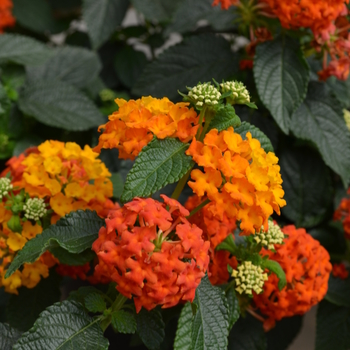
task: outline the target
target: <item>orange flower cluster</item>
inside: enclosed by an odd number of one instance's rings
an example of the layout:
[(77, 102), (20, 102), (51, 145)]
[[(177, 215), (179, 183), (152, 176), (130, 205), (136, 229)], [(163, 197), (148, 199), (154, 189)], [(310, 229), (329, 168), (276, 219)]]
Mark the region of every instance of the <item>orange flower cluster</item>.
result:
[[(12, 184), (16, 193), (23, 189), (29, 196), (43, 198), (46, 206), (54, 212), (50, 215), (51, 223), (55, 223), (59, 218), (71, 212), (80, 209), (88, 209), (95, 210), (101, 217), (106, 217), (110, 209), (117, 208), (107, 197), (112, 197), (113, 189), (112, 184), (109, 178), (111, 174), (103, 163), (97, 158), (97, 154), (88, 145), (82, 150), (79, 145), (70, 142), (66, 143), (55, 141), (47, 141), (17, 157), (11, 158), (1, 176), (8, 174), (12, 177)], [(6, 279), (4, 277), (7, 267), (14, 257), (17, 251), (23, 248), (26, 242), (42, 232), (42, 226), (32, 220), (25, 221), (24, 217), (20, 217), (21, 233), (11, 231), (8, 225), (13, 213), (5, 207), (5, 196), (0, 203), (0, 257), (1, 261), (0, 270), (0, 287), (4, 286), (6, 291), (10, 293), (17, 293), (17, 289), (21, 286), (32, 288), (43, 278), (48, 276), (48, 268), (54, 265), (58, 261), (48, 253), (33, 264), (25, 264), (23, 271), (16, 271), (13, 275)]]
[(164, 204), (150, 198), (145, 199), (137, 198), (112, 213), (106, 221), (106, 227), (100, 228), (99, 237), (93, 244), (93, 249), (98, 256), (99, 262), (94, 271), (118, 283), (116, 289), (128, 298), (133, 297), (137, 313), (143, 307), (150, 310), (160, 304), (164, 308), (171, 307), (182, 301), (194, 301), (195, 291), (207, 269), (209, 261), (208, 251), (210, 243), (202, 239), (202, 230), (195, 225), (191, 225), (185, 217), (189, 215), (189, 211), (175, 200), (162, 195)]
[(126, 159), (134, 159), (142, 149), (146, 145), (153, 139), (154, 135), (159, 139), (163, 139), (167, 137), (176, 137), (185, 142), (189, 141), (196, 133), (198, 128), (199, 117), (193, 108), (188, 108), (189, 103), (173, 103), (167, 98), (157, 99), (150, 96), (135, 100), (116, 99), (115, 101), (120, 109), (109, 116), (109, 121), (98, 128), (104, 132), (100, 135), (98, 145), (93, 149), (98, 152), (103, 148), (117, 148), (119, 151), (119, 157)]
[[(227, 282), (230, 276), (227, 269), (228, 263), (234, 270), (237, 266), (237, 261), (235, 257), (230, 257), (230, 253), (226, 251), (215, 251), (215, 249), (221, 242), (225, 240), (228, 235), (233, 233), (236, 228), (236, 221), (227, 217), (226, 213), (223, 214), (223, 218), (221, 220), (213, 215), (213, 207), (216, 203), (210, 203), (206, 205), (189, 219), (190, 222), (196, 224), (203, 232), (203, 237), (210, 242), (210, 247), (209, 251), (210, 257), (210, 261), (208, 269), (208, 274), (210, 281), (213, 285), (219, 285)], [(201, 200), (196, 195), (189, 198), (185, 204), (185, 207), (190, 211), (201, 205)]]
[(345, 279), (347, 279), (349, 275), (349, 271), (348, 271), (343, 263), (339, 263), (341, 264), (333, 264), (332, 275), (335, 277), (337, 277), (344, 280)]
[(221, 8), (226, 10), (231, 6), (237, 5), (238, 4), (240, 0), (214, 0), (213, 4), (211, 5), (215, 6), (219, 4), (219, 3), (221, 4)]
[(269, 259), (276, 261), (280, 264), (286, 275), (287, 282), (287, 286), (279, 292), (278, 285), (278, 279), (276, 275), (272, 273), (264, 284), (263, 293), (254, 296), (254, 302), (261, 312), (269, 317), (264, 324), (265, 329), (267, 330), (273, 327), (276, 320), (280, 320), (284, 317), (288, 317), (299, 314), (304, 314), (314, 305), (321, 301), (327, 292), (328, 286), (328, 281), (332, 267), (329, 254), (320, 244), (317, 240), (313, 239), (304, 229), (296, 229), (295, 226), (289, 225), (282, 229), (283, 233), (288, 236), (284, 241), (284, 245), (275, 245), (276, 253), (263, 249), (261, 255), (268, 255)]
[(232, 127), (219, 133), (216, 129), (212, 129), (205, 137), (203, 143), (194, 139), (186, 153), (192, 156), (194, 161), (200, 166), (204, 167), (204, 172), (199, 169), (195, 169), (191, 173), (192, 180), (188, 184), (201, 199), (201, 201), (207, 197), (214, 205), (210, 206), (210, 210), (215, 217), (222, 221), (225, 213), (229, 220), (241, 220), (240, 227), (244, 235), (253, 234), (263, 226), (267, 230), (269, 216), (275, 211), (279, 214), (280, 208), (286, 204), (283, 198), (284, 194), (280, 172), (280, 168), (277, 164), (278, 159), (273, 152), (266, 153), (258, 140), (253, 139), (250, 132), (246, 133), (247, 140), (243, 140), (241, 136), (235, 133)]
[(6, 27), (10, 27), (15, 25), (15, 19), (12, 15), (11, 9), (12, 11), (13, 4), (11, 0), (0, 0), (0, 33), (3, 33), (4, 28)]
[[(337, 209), (334, 214), (333, 219), (338, 221), (339, 220), (342, 222), (345, 235), (346, 239), (350, 239), (350, 198), (343, 198), (340, 203), (339, 207)], [(346, 193), (350, 194), (350, 187)]]

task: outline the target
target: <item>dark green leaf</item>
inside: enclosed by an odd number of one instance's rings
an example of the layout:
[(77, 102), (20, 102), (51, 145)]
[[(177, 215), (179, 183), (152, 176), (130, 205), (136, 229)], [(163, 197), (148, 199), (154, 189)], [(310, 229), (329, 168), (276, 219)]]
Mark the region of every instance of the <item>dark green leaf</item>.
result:
[(134, 334), (136, 331), (137, 327), (137, 323), (134, 315), (129, 312), (127, 312), (123, 310), (120, 310), (112, 314), (112, 318), (111, 322), (114, 329), (121, 333), (130, 334)]
[(197, 310), (193, 320), (192, 329), (191, 342), (192, 350), (199, 350), (203, 349), (219, 350), (226, 349), (228, 344), (228, 329), (229, 323), (228, 316), (227, 301), (224, 292), (218, 287), (211, 285), (207, 276), (205, 276), (202, 280), (196, 291), (196, 296), (194, 302), (197, 306)]
[(226, 250), (230, 252), (231, 254), (236, 255), (237, 249), (237, 248), (233, 235), (228, 235), (225, 239), (225, 240), (220, 243), (216, 248), (216, 250)]
[(327, 168), (316, 152), (306, 148), (295, 148), (293, 149), (286, 149), (280, 156), (281, 173), (283, 181), (283, 188), (285, 192), (284, 198), (288, 204), (282, 209), (282, 213), (298, 227), (312, 227), (323, 221), (327, 212), (332, 205), (332, 191), (330, 174)]
[(59, 247), (50, 247), (49, 250), (59, 261), (62, 264), (64, 264), (72, 266), (80, 266), (86, 264), (86, 263), (92, 261), (95, 257), (96, 259), (96, 255), (91, 249), (91, 247), (84, 251), (78, 254), (68, 252), (68, 251), (63, 248), (58, 246)]
[(230, 127), (236, 128), (237, 127), (241, 124), (240, 118), (236, 115), (235, 110), (231, 105), (225, 105), (221, 108), (220, 108), (213, 118), (209, 126), (209, 130), (214, 128), (220, 131), (228, 129)]
[(98, 55), (94, 52), (83, 48), (68, 46), (60, 48), (54, 50), (54, 55), (43, 64), (35, 67), (30, 67), (27, 69), (28, 79), (33, 82), (36, 80), (60, 80), (80, 88), (86, 87), (97, 78), (101, 68), (101, 64)]
[(18, 291), (19, 295), (11, 295), (6, 308), (7, 321), (11, 326), (23, 331), (26, 331), (31, 328), (41, 312), (47, 307), (60, 300), (60, 291), (59, 287), (60, 279), (51, 269), (49, 277), (41, 280), (38, 285), (31, 289), (22, 286)]
[(350, 178), (350, 152), (344, 152), (344, 149), (350, 149), (350, 134), (344, 121), (342, 109), (338, 101), (328, 93), (324, 85), (321, 83), (312, 82), (309, 86), (309, 90), (305, 100), (292, 116), (291, 130), (297, 137), (312, 141), (316, 144), (326, 164), (338, 174), (341, 176), (345, 187), (348, 185)]
[(230, 288), (227, 292), (226, 295), (228, 307), (229, 319), (229, 332), (233, 326), (239, 318), (240, 316), (240, 311), (239, 302), (236, 295), (234, 288)]
[(103, 292), (96, 288), (92, 286), (87, 286), (85, 287), (81, 287), (77, 290), (74, 291), (69, 294), (68, 300), (72, 300), (76, 301), (81, 304), (85, 306), (85, 299), (88, 295), (93, 294), (97, 294), (101, 295), (101, 297), (105, 298), (105, 294)]
[(84, 297), (84, 304), (87, 309), (91, 312), (95, 312), (94, 313), (98, 312), (102, 312), (107, 308), (106, 303), (101, 293), (93, 292), (95, 293), (90, 293)]
[(108, 40), (111, 35), (121, 23), (128, 8), (129, 4), (129, 0), (101, 0), (97, 1), (93, 0), (83, 0), (83, 18), (87, 25), (89, 35), (91, 39), (93, 48), (96, 49)]
[(279, 279), (278, 286), (279, 290), (281, 290), (286, 286), (287, 282), (284, 270), (282, 268), (278, 262), (271, 260), (264, 260), (263, 265), (266, 268), (270, 271), (274, 273)]
[(43, 142), (44, 142), (44, 139), (42, 139), (34, 135), (28, 135), (28, 136), (16, 142), (16, 145), (13, 151), (13, 155), (15, 156), (19, 156), (22, 153), (28, 148), (33, 146), (37, 146)]
[(113, 197), (118, 199), (121, 197), (123, 190), (124, 186), (124, 182), (122, 176), (121, 177), (120, 173), (113, 173), (110, 179), (113, 185)]
[(104, 118), (93, 102), (77, 89), (62, 81), (39, 81), (26, 84), (26, 85), (19, 98), (19, 107), (23, 113), (33, 117), (44, 124), (65, 129), (71, 131), (83, 131), (99, 125), (104, 122)]
[(146, 197), (152, 194), (166, 185), (177, 181), (190, 170), (193, 165), (192, 158), (184, 153), (189, 145), (174, 138), (168, 138), (161, 140), (155, 138), (147, 145), (146, 145), (138, 156), (131, 170), (128, 174), (121, 199), (124, 202), (129, 201), (136, 196), (142, 197)]
[(107, 350), (109, 345), (108, 340), (103, 337), (103, 332), (99, 325), (99, 318), (93, 318), (89, 316), (82, 305), (76, 302), (66, 300), (61, 303), (57, 303), (49, 307), (43, 312), (30, 330), (22, 335), (22, 336), (14, 347), (14, 350), (26, 350), (39, 349), (52, 350), (56, 349), (65, 350), (75, 349), (84, 350)]
[(258, 128), (251, 124), (247, 122), (242, 122), (242, 124), (234, 129), (235, 132), (241, 135), (243, 139), (246, 139), (246, 133), (249, 132), (251, 133), (253, 138), (258, 139), (260, 143), (262, 148), (264, 149), (266, 153), (270, 152), (274, 152), (274, 149), (269, 138)]
[(21, 332), (11, 327), (7, 324), (0, 323), (0, 349), (3, 350), (12, 350), (13, 346), (21, 336)]
[(214, 78), (219, 81), (233, 74), (237, 68), (234, 63), (235, 59), (235, 55), (231, 52), (230, 43), (224, 39), (213, 34), (204, 34), (185, 39), (182, 43), (171, 47), (167, 50), (155, 61), (147, 65), (140, 78), (135, 85), (133, 91), (137, 95), (151, 95), (155, 97), (161, 97), (166, 96), (172, 100), (178, 97), (178, 90), (184, 92), (186, 86), (195, 86), (200, 81), (208, 81)]
[(192, 326), (193, 314), (192, 310), (191, 303), (187, 302), (184, 306), (182, 310), (178, 321), (178, 325), (174, 342), (174, 350), (191, 350), (191, 336)]
[(348, 350), (350, 347), (350, 308), (335, 305), (325, 300), (318, 304), (317, 317), (316, 345), (315, 350), (328, 350), (332, 349), (341, 350)]
[(134, 50), (131, 46), (127, 46), (122, 49), (118, 51), (114, 61), (114, 67), (120, 81), (128, 88), (132, 88), (134, 84), (137, 80), (142, 72), (147, 63), (147, 58), (143, 52)]
[(262, 322), (257, 320), (248, 314), (246, 318), (241, 317), (235, 324), (231, 330), (229, 337), (229, 341), (228, 350), (266, 350), (267, 348), (265, 333), (263, 329)]
[(309, 79), (309, 68), (301, 50), (299, 43), (288, 37), (278, 37), (272, 41), (268, 41), (257, 46), (253, 70), (256, 84), (259, 95), (263, 103), (269, 110), (279, 126), (285, 133), (289, 132), (290, 123), (292, 114), (299, 106), (305, 97), (307, 90), (307, 86)]
[(165, 335), (165, 325), (161, 314), (158, 310), (154, 309), (150, 311), (143, 309), (136, 315), (137, 327), (137, 333), (143, 342), (146, 347), (151, 350), (156, 350), (160, 349), (160, 345), (162, 342)]
[(330, 276), (328, 284), (328, 290), (325, 299), (330, 302), (337, 305), (342, 306), (350, 307), (350, 294), (349, 296), (350, 288), (350, 278), (348, 277), (347, 279), (343, 280), (340, 278), (335, 277), (331, 275)]
[(350, 77), (345, 81), (340, 80), (335, 77), (332, 77), (327, 80), (327, 85), (329, 86), (331, 91), (336, 98), (342, 105), (345, 108), (350, 108)]
[(14, 272), (24, 263), (34, 262), (44, 252), (52, 247), (57, 247), (59, 246), (71, 253), (78, 254), (90, 248), (91, 249), (92, 243), (97, 239), (99, 230), (103, 226), (104, 222), (95, 212), (79, 210), (76, 212), (72, 212), (59, 220), (55, 225), (52, 225), (46, 229), (39, 235), (27, 242), (25, 246), (18, 253), (8, 269), (6, 276), (10, 276)]
[(52, 54), (48, 47), (36, 40), (31, 38), (19, 35), (11, 34), (2, 34), (0, 37), (0, 62), (14, 62), (19, 64), (28, 65), (36, 65), (41, 63), (47, 60)]

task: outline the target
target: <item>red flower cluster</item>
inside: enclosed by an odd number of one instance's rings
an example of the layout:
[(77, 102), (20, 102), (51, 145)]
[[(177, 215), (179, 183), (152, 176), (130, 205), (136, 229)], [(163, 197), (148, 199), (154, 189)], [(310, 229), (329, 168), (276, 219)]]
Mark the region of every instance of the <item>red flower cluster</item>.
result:
[[(346, 239), (350, 239), (350, 198), (343, 198), (341, 201), (339, 206), (335, 212), (333, 216), (334, 220), (339, 220), (342, 222), (345, 235)], [(350, 187), (346, 193), (350, 194)]]
[(338, 264), (333, 264), (332, 275), (341, 279), (347, 279), (349, 275), (349, 273), (344, 264), (342, 263)]
[(15, 25), (15, 19), (12, 15), (11, 9), (12, 11), (13, 4), (11, 0), (0, 0), (0, 33), (3, 33), (3, 29), (6, 27), (10, 27)]
[(324, 248), (303, 229), (296, 229), (295, 226), (289, 225), (282, 229), (283, 233), (288, 236), (284, 241), (284, 245), (275, 245), (276, 253), (263, 249), (261, 255), (268, 255), (269, 259), (277, 261), (285, 272), (287, 281), (287, 286), (279, 292), (278, 285), (278, 279), (276, 275), (272, 273), (264, 285), (262, 294), (254, 295), (254, 302), (261, 312), (269, 317), (264, 324), (266, 330), (272, 328), (277, 320), (294, 315), (306, 313), (311, 307), (321, 301), (327, 292), (328, 286), (328, 281), (332, 267), (329, 254)]
[(210, 243), (202, 239), (202, 230), (195, 225), (190, 223), (186, 218), (189, 214), (188, 210), (175, 200), (162, 195), (164, 204), (150, 198), (143, 199), (137, 198), (111, 213), (106, 222), (106, 228), (100, 228), (99, 237), (94, 243), (92, 248), (98, 256), (99, 262), (95, 269), (96, 273), (111, 279), (117, 283), (117, 290), (128, 298), (133, 297), (137, 313), (143, 307), (150, 310), (160, 304), (164, 308), (171, 307), (182, 301), (194, 301), (195, 291), (207, 269), (209, 261), (208, 251)]

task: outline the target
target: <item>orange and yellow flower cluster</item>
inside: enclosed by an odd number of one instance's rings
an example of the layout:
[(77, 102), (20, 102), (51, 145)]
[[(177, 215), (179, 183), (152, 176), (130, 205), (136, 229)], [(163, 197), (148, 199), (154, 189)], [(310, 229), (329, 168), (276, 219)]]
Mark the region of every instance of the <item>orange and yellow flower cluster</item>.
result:
[(135, 100), (116, 99), (115, 101), (120, 109), (109, 116), (109, 121), (98, 128), (104, 132), (100, 135), (98, 145), (93, 149), (97, 152), (100, 152), (102, 148), (117, 148), (119, 151), (119, 157), (126, 159), (133, 159), (139, 154), (143, 147), (153, 139), (154, 135), (159, 139), (163, 139), (167, 137), (178, 137), (182, 142), (187, 142), (196, 134), (198, 127), (199, 117), (193, 108), (188, 108), (189, 103), (173, 103), (167, 98), (158, 99), (150, 96)]
[(12, 12), (13, 4), (11, 0), (0, 0), (0, 33), (3, 33), (4, 28), (14, 26), (16, 21), (12, 14)]
[(281, 320), (282, 318), (305, 313), (314, 305), (320, 302), (326, 294), (328, 287), (328, 281), (332, 268), (330, 261), (330, 257), (326, 249), (322, 247), (318, 241), (314, 239), (303, 229), (297, 229), (291, 225), (283, 228), (282, 231), (288, 237), (284, 239), (284, 244), (275, 246), (276, 252), (274, 252), (262, 249), (261, 254), (266, 255), (272, 260), (277, 261), (285, 272), (287, 284), (280, 292), (278, 288), (278, 279), (276, 275), (272, 273), (264, 284), (263, 293), (254, 296), (254, 300), (255, 304), (263, 314), (269, 316), (264, 325), (265, 329), (267, 330), (273, 327), (276, 320)]
[(186, 153), (191, 156), (198, 165), (203, 167), (204, 171), (196, 169), (191, 172), (192, 181), (188, 183), (195, 193), (203, 200), (207, 197), (214, 205), (210, 207), (211, 213), (221, 221), (226, 213), (228, 219), (240, 220), (240, 227), (244, 235), (253, 234), (263, 226), (267, 230), (269, 217), (274, 211), (280, 214), (280, 208), (286, 204), (283, 198), (282, 182), (280, 168), (277, 164), (278, 159), (272, 151), (267, 154), (261, 146), (259, 141), (253, 138), (249, 131), (246, 135), (247, 140), (243, 140), (241, 136), (235, 133), (232, 127), (227, 130), (219, 132), (214, 128), (206, 135), (203, 142), (194, 139)]
[(175, 200), (162, 195), (164, 204), (150, 198), (144, 199), (136, 198), (119, 209), (112, 212), (106, 222), (106, 227), (100, 228), (99, 237), (93, 244), (93, 249), (99, 257), (99, 264), (95, 267), (95, 272), (111, 279), (117, 283), (117, 290), (128, 298), (133, 298), (137, 312), (143, 307), (150, 310), (160, 304), (164, 308), (171, 307), (183, 301), (194, 301), (195, 291), (207, 269), (209, 261), (208, 251), (210, 243), (202, 239), (202, 230), (195, 225), (190, 223), (186, 218), (189, 214), (188, 210)]
[[(112, 184), (109, 178), (111, 175), (105, 165), (97, 158), (97, 154), (87, 145), (83, 150), (77, 143), (52, 141), (46, 141), (37, 147), (30, 149), (26, 154), (10, 159), (8, 166), (0, 176), (11, 175), (14, 194), (22, 190), (31, 197), (44, 199), (41, 201), (37, 200), (38, 204), (45, 203), (46, 209), (50, 210), (50, 220), (53, 224), (61, 217), (73, 211), (80, 209), (88, 209), (95, 210), (101, 217), (106, 217), (109, 210), (116, 207), (107, 197), (112, 197), (113, 189)], [(0, 203), (0, 257), (2, 262), (0, 268), (0, 286), (4, 286), (6, 291), (10, 293), (17, 293), (17, 289), (21, 286), (32, 288), (43, 278), (48, 276), (48, 268), (54, 265), (57, 261), (50, 254), (46, 254), (33, 264), (25, 264), (23, 271), (16, 271), (13, 275), (6, 279), (4, 277), (7, 267), (14, 257), (17, 251), (23, 248), (26, 242), (42, 232), (43, 228), (41, 220), (27, 219), (23, 213), (18, 218), (21, 232), (13, 232), (9, 227), (9, 221), (14, 217), (11, 208), (6, 207), (6, 197), (3, 197)], [(33, 200), (27, 200), (28, 204)]]

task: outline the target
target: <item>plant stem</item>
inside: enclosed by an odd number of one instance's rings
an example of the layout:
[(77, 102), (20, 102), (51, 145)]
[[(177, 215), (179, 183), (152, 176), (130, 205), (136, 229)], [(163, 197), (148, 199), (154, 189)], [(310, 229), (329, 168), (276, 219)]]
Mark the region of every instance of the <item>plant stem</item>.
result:
[(176, 199), (178, 199), (182, 191), (185, 186), (190, 175), (192, 169), (194, 165), (193, 165), (183, 177), (179, 180), (175, 189), (171, 197), (171, 198)]
[(205, 200), (190, 212), (189, 216), (186, 217), (188, 218), (192, 216), (200, 210), (206, 205), (211, 202), (209, 201), (211, 200), (207, 199)]
[(199, 127), (197, 131), (196, 138), (197, 139), (198, 139), (201, 133), (201, 128), (203, 121), (205, 115), (206, 107), (203, 107), (203, 108), (200, 113), (199, 122)]
[(112, 304), (111, 308), (112, 312), (117, 311), (121, 308), (128, 298), (123, 295), (120, 293), (117, 297), (113, 304)]
[(102, 316), (101, 317), (101, 321), (100, 326), (103, 331), (103, 332), (107, 329), (111, 322), (112, 317), (112, 313), (118, 311), (123, 306), (127, 299), (124, 295), (120, 294), (119, 294), (113, 303), (111, 307), (107, 310), (106, 309), (107, 314), (105, 314)]

